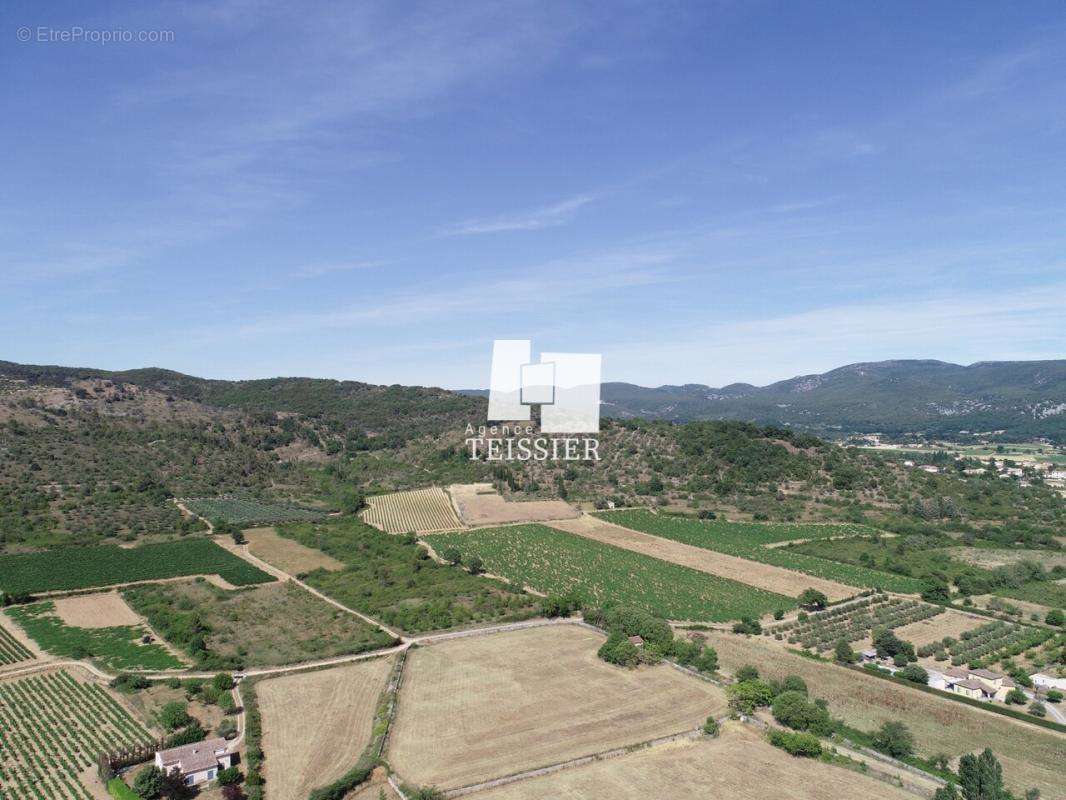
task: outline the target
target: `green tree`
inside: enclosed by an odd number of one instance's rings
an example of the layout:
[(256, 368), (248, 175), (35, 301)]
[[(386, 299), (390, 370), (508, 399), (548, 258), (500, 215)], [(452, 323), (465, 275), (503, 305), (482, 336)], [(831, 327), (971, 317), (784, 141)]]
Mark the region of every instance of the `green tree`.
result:
[(799, 596), (797, 602), (802, 607), (811, 610), (818, 610), (826, 608), (828, 604), (828, 598), (824, 593), (812, 588), (806, 588)]
[(915, 741), (913, 735), (904, 723), (897, 721), (887, 721), (873, 734), (873, 744), (876, 749), (895, 758), (903, 758), (913, 755), (915, 748)]
[(1002, 767), (990, 749), (986, 749), (980, 755), (968, 754), (961, 757), (958, 774), (960, 789), (965, 800), (1006, 800), (1008, 795), (1003, 786)]
[(908, 664), (899, 672), (900, 676), (909, 681), (920, 684), (928, 684), (929, 678), (928, 672), (923, 668), (917, 664)]
[(159, 713), (159, 720), (161, 725), (168, 731), (173, 731), (186, 726), (192, 722), (192, 718), (187, 711), (187, 706), (183, 703), (179, 701), (172, 701), (164, 705)]
[(709, 736), (718, 736), (720, 728), (719, 724), (713, 715), (708, 717), (702, 727), (703, 733)]
[(1024, 705), (1028, 699), (1024, 692), (1020, 688), (1015, 687), (1008, 692), (1005, 698), (1005, 702), (1008, 704), (1017, 705)]
[(161, 770), (153, 765), (147, 768), (138, 774), (133, 783), (132, 788), (143, 800), (156, 800), (162, 796), (166, 786), (165, 774)]
[(797, 691), (784, 691), (773, 699), (771, 709), (775, 719), (782, 724), (793, 729), (811, 732), (821, 736), (828, 735), (832, 730), (833, 724), (826, 709), (810, 701), (805, 693)]
[(932, 800), (958, 800), (959, 796), (954, 783), (950, 783), (945, 786), (939, 787), (934, 794)]
[(727, 687), (727, 694), (729, 698), (729, 706), (735, 713), (752, 714), (757, 708), (768, 706), (773, 701), (774, 695), (772, 687), (762, 681), (755, 679), (732, 684)]
[(838, 662), (848, 664), (854, 663), (857, 659), (857, 657), (849, 642), (846, 639), (842, 638), (837, 641), (835, 648), (835, 658)]

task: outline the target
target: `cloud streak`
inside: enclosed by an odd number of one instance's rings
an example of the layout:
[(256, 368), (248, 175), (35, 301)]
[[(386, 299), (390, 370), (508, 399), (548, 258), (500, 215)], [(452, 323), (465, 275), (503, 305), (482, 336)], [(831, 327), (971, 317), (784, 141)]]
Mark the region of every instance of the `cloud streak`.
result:
[(590, 194), (582, 194), (553, 204), (517, 214), (471, 219), (441, 229), (438, 233), (443, 236), (464, 236), (517, 231), (530, 231), (559, 226), (571, 222), (578, 211), (597, 200), (597, 196)]

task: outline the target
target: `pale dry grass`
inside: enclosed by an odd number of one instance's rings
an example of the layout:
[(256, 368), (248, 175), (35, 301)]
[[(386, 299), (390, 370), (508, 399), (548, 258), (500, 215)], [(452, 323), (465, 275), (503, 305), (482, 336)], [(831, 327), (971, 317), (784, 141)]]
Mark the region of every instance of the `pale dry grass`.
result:
[(795, 654), (769, 641), (712, 631), (707, 633), (708, 645), (716, 649), (723, 671), (732, 671), (744, 664), (756, 665), (764, 677), (781, 678), (789, 674), (800, 675), (806, 682), (812, 696), (828, 699), (830, 713), (854, 727), (871, 731), (887, 721), (903, 721), (914, 733), (920, 753), (926, 755), (945, 753), (954, 758), (989, 747), (1003, 763), (1006, 783), (1020, 796), (1030, 787), (1039, 787), (1044, 798), (1063, 798), (1062, 786), (1066, 786), (1066, 736), (916, 689), (912, 689), (848, 668), (818, 662)]
[(719, 737), (667, 745), (474, 794), (478, 800), (688, 800), (692, 798), (721, 798), (731, 800), (833, 800), (846, 797), (858, 797), (864, 800), (914, 800), (914, 796), (897, 787), (859, 773), (809, 759), (795, 758), (770, 745), (760, 733), (740, 723), (725, 723)]
[(390, 746), (389, 762), (406, 781), (453, 788), (695, 728), (712, 713), (721, 713), (726, 705), (723, 690), (664, 665), (628, 670), (598, 660), (596, 651), (605, 638), (596, 632), (574, 626), (555, 626), (455, 640), (414, 650), (409, 656)]
[(298, 542), (280, 536), (273, 527), (263, 527), (244, 531), (251, 554), (289, 574), (305, 574), (320, 568), (330, 571), (337, 571), (346, 567), (343, 563), (321, 551), (303, 545)]
[(58, 598), (53, 601), (56, 613), (65, 625), (82, 628), (100, 628), (141, 625), (146, 624), (145, 620), (128, 606), (117, 591)]
[(958, 639), (963, 632), (986, 624), (990, 621), (987, 617), (968, 614), (951, 609), (947, 609), (937, 616), (922, 620), (894, 629), (894, 633), (903, 640), (911, 642), (917, 647), (939, 641), (946, 637)]
[(450, 530), (462, 527), (448, 496), (440, 487), (432, 487), (423, 489), (367, 497), (368, 508), (361, 514), (364, 521), (388, 533), (424, 532)]
[(262, 718), (265, 774), (271, 800), (305, 800), (312, 789), (330, 783), (352, 768), (371, 738), (374, 713), (379, 697), (385, 686), (393, 659), (377, 658), (347, 666), (265, 680), (258, 684), (257, 691)]
[(856, 594), (856, 588), (771, 565), (763, 564), (622, 527), (598, 518), (585, 515), (576, 519), (550, 522), (551, 526), (563, 531), (693, 569), (733, 580), (747, 585), (795, 598), (808, 587), (824, 592), (832, 601), (848, 598)]
[(469, 526), (484, 526), (528, 522), (539, 522), (580, 517), (581, 512), (563, 500), (550, 500), (511, 502), (502, 497), (491, 484), (458, 484), (448, 487), (463, 523)]
[(943, 551), (955, 558), (970, 564), (984, 568), (993, 568), (1023, 561), (1037, 562), (1049, 570), (1057, 566), (1066, 566), (1066, 553), (1061, 553), (1044, 550), (998, 549), (960, 547), (947, 549)]

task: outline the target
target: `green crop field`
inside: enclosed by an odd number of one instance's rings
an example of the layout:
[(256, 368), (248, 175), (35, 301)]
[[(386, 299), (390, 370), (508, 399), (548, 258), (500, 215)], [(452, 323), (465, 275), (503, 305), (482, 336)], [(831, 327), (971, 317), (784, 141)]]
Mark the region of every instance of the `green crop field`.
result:
[(876, 588), (904, 593), (921, 592), (922, 582), (918, 579), (802, 554), (785, 547), (766, 547), (775, 543), (811, 539), (824, 539), (841, 536), (870, 536), (878, 533), (874, 528), (854, 524), (836, 525), (793, 523), (744, 523), (713, 520), (700, 520), (652, 513), (643, 509), (599, 512), (594, 515), (614, 524), (687, 544), (797, 571), (861, 588)]
[(34, 655), (5, 629), (0, 625), (0, 666), (17, 663), (33, 659)]
[(794, 599), (630, 551), (571, 535), (542, 525), (530, 524), (464, 532), (435, 534), (424, 537), (438, 553), (454, 548), (462, 554), (464, 563), (474, 556), (481, 558), (486, 571), (546, 593), (574, 592), (588, 603), (619, 603), (641, 607), (654, 614), (677, 620), (725, 621), (747, 616), (756, 617), (779, 608), (786, 609), (795, 606)]
[(277, 522), (317, 520), (326, 515), (324, 511), (282, 503), (272, 503), (249, 499), (220, 497), (222, 498), (197, 498), (184, 500), (183, 504), (192, 512), (211, 521), (221, 520), (243, 528), (258, 524), (269, 524)]
[(115, 670), (140, 669), (155, 670), (180, 669), (186, 666), (159, 643), (141, 644), (139, 639), (149, 632), (145, 626), (122, 626), (88, 629), (66, 625), (55, 613), (55, 604), (50, 601), (28, 605), (11, 607), (6, 611), (42, 649), (56, 656), (82, 659), (90, 657), (98, 659), (105, 665)]
[(112, 545), (62, 548), (36, 553), (0, 556), (0, 591), (16, 594), (79, 589), (203, 574), (217, 574), (233, 585), (247, 585), (270, 582), (274, 578), (224, 549), (209, 539), (188, 539), (127, 549)]
[(153, 737), (99, 685), (78, 682), (66, 672), (60, 671), (0, 684), (0, 796), (7, 800), (92, 800), (93, 795), (79, 782), (78, 773), (94, 766), (100, 753), (153, 741)]

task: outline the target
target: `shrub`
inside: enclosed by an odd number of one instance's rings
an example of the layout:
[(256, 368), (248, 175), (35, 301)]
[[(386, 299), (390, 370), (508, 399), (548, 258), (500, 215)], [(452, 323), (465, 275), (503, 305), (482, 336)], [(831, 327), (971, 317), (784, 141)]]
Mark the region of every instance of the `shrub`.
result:
[(929, 678), (927, 671), (917, 664), (907, 664), (900, 672), (900, 676), (909, 681), (921, 684), (928, 684)]
[(709, 736), (716, 736), (719, 734), (720, 728), (719, 724), (713, 716), (709, 716), (703, 725), (702, 728), (703, 733)]
[(905, 758), (914, 754), (915, 746), (914, 736), (904, 723), (896, 721), (889, 721), (882, 724), (880, 728), (873, 734), (872, 741), (874, 748), (894, 758)]
[(1005, 698), (1005, 703), (1013, 705), (1024, 705), (1027, 701), (1027, 697), (1021, 689), (1017, 688), (1012, 688), (1007, 694)]
[(732, 684), (727, 687), (727, 694), (729, 698), (729, 706), (735, 713), (752, 714), (757, 708), (769, 706), (775, 697), (772, 687), (762, 681), (755, 679)]
[(818, 738), (812, 734), (804, 732), (790, 732), (774, 730), (769, 733), (769, 740), (771, 744), (784, 750), (794, 756), (816, 758), (822, 755), (822, 747)]
[(637, 647), (629, 641), (626, 635), (619, 629), (610, 634), (608, 638), (597, 652), (599, 658), (609, 663), (627, 667), (636, 666), (640, 660), (640, 653)]
[(1029, 705), (1028, 712), (1031, 714), (1038, 717), (1044, 717), (1047, 713), (1046, 708), (1042, 702), (1034, 701)]
[(797, 730), (808, 731), (820, 735), (828, 735), (833, 730), (833, 724), (826, 709), (809, 701), (805, 693), (797, 691), (784, 691), (773, 699), (771, 709), (775, 719), (782, 724)]
[(738, 668), (734, 676), (737, 682), (741, 682), (755, 680), (759, 679), (759, 673), (757, 668), (752, 665), (743, 665)]

